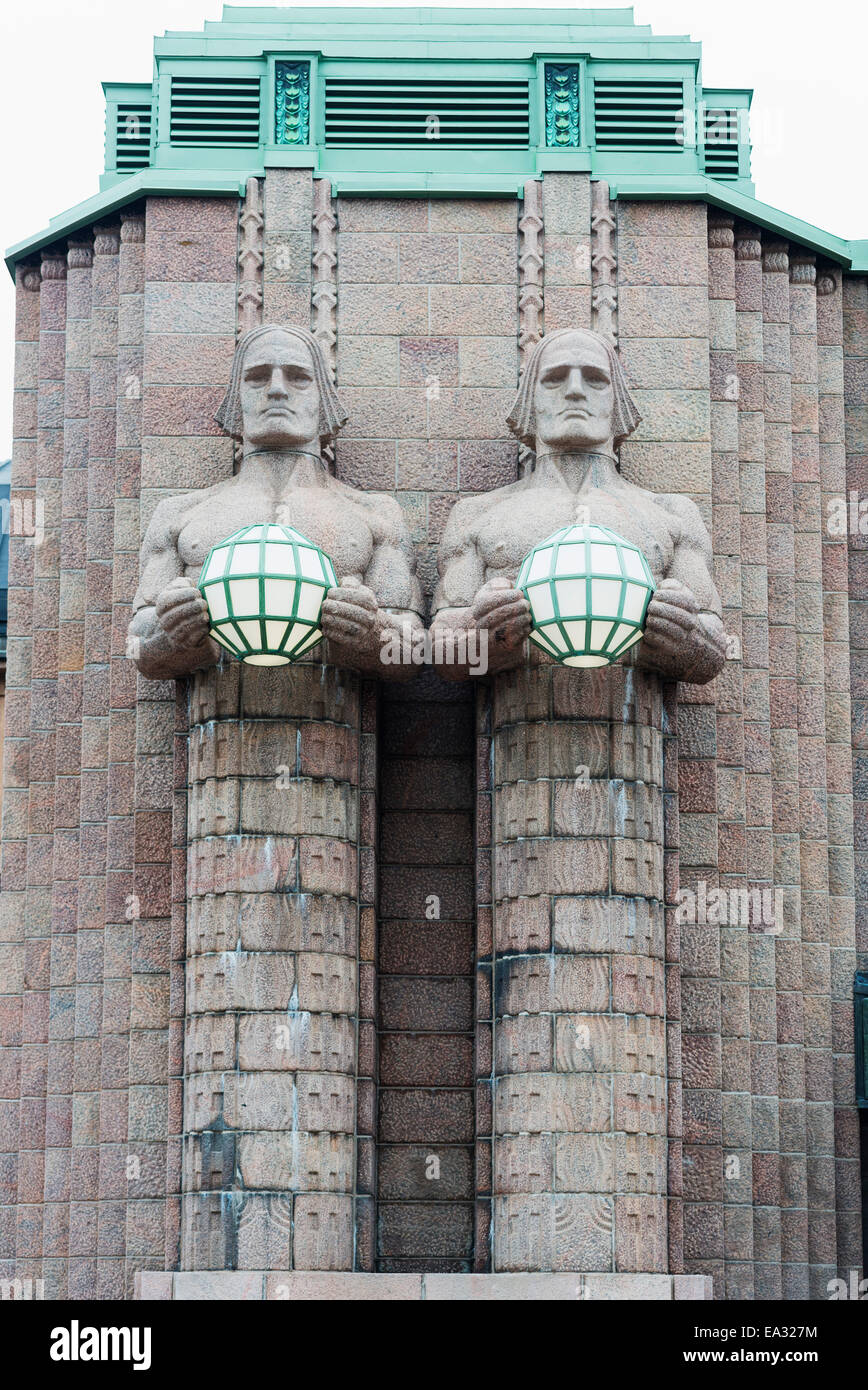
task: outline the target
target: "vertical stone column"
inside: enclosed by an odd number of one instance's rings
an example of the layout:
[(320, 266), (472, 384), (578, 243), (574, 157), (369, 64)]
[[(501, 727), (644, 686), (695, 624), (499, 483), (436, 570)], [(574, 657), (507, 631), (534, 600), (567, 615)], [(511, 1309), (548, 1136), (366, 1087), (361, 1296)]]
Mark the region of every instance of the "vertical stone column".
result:
[(186, 1062), (182, 1267), (189, 1269), (352, 1269), (354, 1250), (354, 1162), (359, 874), (359, 692), (357, 678), (319, 665), (301, 664), (291, 670), (261, 671), (234, 662), (194, 677), (191, 697)]
[[(845, 915), (838, 916), (831, 954), (833, 971), (833, 1059), (835, 1086), (835, 1132), (837, 1247), (839, 1272), (860, 1267), (862, 1240), (859, 1181), (860, 1129), (863, 1159), (868, 1139), (868, 1121), (852, 1105), (852, 967), (868, 970), (868, 539), (850, 527), (848, 534), (850, 610), (850, 667), (852, 702), (854, 852), (856, 897), (854, 931), (850, 930)], [(842, 284), (844, 417), (848, 497), (853, 490), (861, 503), (868, 495), (868, 278), (844, 276)]]
[(541, 664), (497, 677), (494, 701), (494, 1250), (494, 1270), (667, 1271), (667, 1257), (661, 685), (655, 676), (618, 666), (601, 673), (580, 673)]
[[(749, 891), (773, 892), (772, 803), (770, 732), (767, 558), (761, 243), (758, 229), (742, 224), (736, 227), (734, 272), (738, 393), (738, 447), (741, 548), (742, 727), (745, 792), (745, 871)], [(753, 922), (746, 941), (748, 953), (748, 1074), (750, 1151), (743, 1176), (749, 1185), (749, 1201), (756, 1201), (753, 1149), (768, 1142), (762, 1138), (767, 1121), (768, 1097), (776, 1095), (777, 1061), (773, 1027), (769, 1030), (766, 987), (774, 977), (774, 937)], [(764, 1224), (750, 1205), (751, 1259), (750, 1282), (741, 1286), (746, 1295), (760, 1297), (765, 1275), (756, 1265), (766, 1260)]]
[[(752, 1297), (753, 1259), (749, 1029), (749, 924), (736, 908), (724, 915), (720, 931), (721, 1001), (721, 1044), (719, 1081), (721, 1092), (721, 1159), (704, 1176), (708, 1193), (722, 1201), (724, 1280), (721, 1296), (731, 1299)], [(737, 355), (735, 264), (733, 218), (709, 213), (709, 286), (712, 411), (713, 538), (716, 582), (721, 595), (725, 629), (740, 644), (733, 655), (744, 656), (741, 513), (738, 421), (741, 387)], [(743, 724), (745, 712), (740, 661), (730, 660), (714, 684), (718, 721), (716, 808), (718, 812), (718, 863), (720, 887), (733, 905), (746, 901), (747, 877), (745, 750), (742, 740), (720, 737), (720, 732)]]
[(41, 271), (32, 265), (19, 274), (16, 325), (16, 389), (14, 401), (13, 491), (18, 535), (10, 534), (10, 598), (7, 676), (10, 704), (7, 719), (7, 749), (4, 767), (3, 878), (4, 938), (21, 945), (12, 955), (11, 988), (21, 988), (21, 997), (12, 1001), (2, 1041), (19, 1049), (13, 1056), (18, 1104), (9, 1115), (15, 1155), (7, 1164), (17, 1203), (10, 1213), (4, 1249), (16, 1278), (42, 1278), (43, 1230), (40, 1189), (42, 1178), (41, 1151), (45, 1129), (44, 1055), (49, 1036), (50, 998), (45, 968), (46, 905), (37, 865), (38, 856), (31, 832), (39, 827), (29, 788), (46, 750), (39, 733), (45, 718), (40, 684), (32, 685), (35, 643), (34, 632), (39, 614), (37, 587), (41, 572), (33, 526), (42, 506), (39, 478), (44, 469), (40, 456), (39, 390), (42, 361), (42, 334), (51, 327), (52, 307), (60, 309), (62, 325), (64, 285), (55, 279), (43, 305)]
[(800, 809), (802, 1023), (805, 1130), (805, 1159), (798, 1165), (805, 1209), (803, 1243), (807, 1267), (802, 1282), (803, 1297), (827, 1296), (826, 1284), (835, 1274), (833, 1191), (829, 1181), (833, 1148), (833, 1110), (827, 1086), (831, 1080), (829, 916), (829, 839), (826, 740), (826, 689), (822, 493), (820, 476), (816, 264), (812, 254), (792, 251), (790, 274), (791, 383), (793, 412), (793, 479), (795, 543)]
[[(843, 276), (839, 269), (818, 265), (817, 282), (818, 403), (825, 653), (825, 713), (829, 874), (829, 911), (825, 995), (818, 995), (813, 1019), (827, 1026), (807, 1074), (811, 1131), (818, 1139), (808, 1159), (808, 1179), (813, 1221), (819, 1228), (816, 1240), (812, 1236), (812, 1264), (820, 1239), (824, 1242), (823, 1261), (832, 1260), (834, 1272), (852, 1267), (838, 1254), (838, 1228), (861, 1231), (859, 1164), (851, 1157), (836, 1159), (835, 1118), (836, 1095), (841, 1099), (845, 1130), (854, 1126), (850, 1067), (853, 951), (855, 932), (853, 752), (851, 744), (850, 625), (846, 529), (832, 523), (832, 513), (847, 495), (844, 410)], [(813, 1275), (813, 1296), (828, 1295), (819, 1269)], [(849, 1241), (858, 1265), (859, 1238)]]
[[(621, 449), (621, 470), (631, 481), (659, 492), (685, 492), (695, 500), (711, 532), (713, 519), (712, 402), (709, 344), (709, 263), (707, 213), (702, 204), (617, 202), (618, 349), (643, 422)], [(718, 926), (681, 922), (677, 948), (674, 930), (670, 931), (670, 955), (679, 955), (669, 972), (668, 1017), (680, 1023), (680, 1072), (670, 1078), (669, 1099), (674, 1181), (683, 1164), (683, 1267), (686, 1272), (722, 1275), (724, 1249), (719, 1177), (721, 1156), (720, 1057), (721, 1012)], [(684, 889), (698, 896), (700, 883), (708, 890), (718, 885), (718, 838), (716, 794), (717, 724), (714, 687), (678, 686), (678, 829), (671, 825), (666, 844), (677, 845), (678, 871), (670, 864), (667, 894)], [(668, 768), (668, 785), (675, 785), (674, 767)], [(715, 416), (715, 428), (727, 422)]]
[[(141, 1179), (128, 1185), (126, 1247), (128, 1277), (137, 1268), (164, 1270), (177, 1267), (180, 1257), (180, 1220), (184, 991), (186, 936), (188, 682), (146, 680), (138, 676), (136, 705), (134, 866), (131, 896), (122, 901), (123, 877), (111, 876), (113, 895), (110, 921), (130, 921), (130, 1082), (127, 1138), (129, 1158), (138, 1162)], [(144, 255), (144, 364), (142, 396), (139, 528), (142, 536), (161, 496), (216, 483), (233, 472), (233, 442), (222, 434), (213, 417), (224, 393), (235, 344), (240, 205), (237, 199), (148, 198)]]
[[(68, 246), (63, 470), (59, 547), (60, 596), (59, 601), (57, 719), (55, 754), (55, 806), (52, 920), (52, 988), (56, 991), (70, 984), (77, 918), (81, 805), (81, 723), (86, 601), (86, 532), (90, 378), (90, 327), (92, 296), (92, 242), (88, 239)], [(54, 1009), (50, 1018), (46, 1145), (44, 1242), (46, 1286), (56, 1298), (66, 1287), (70, 1208), (72, 1090), (74, 1042), (67, 1029), (63, 1010)]]
[[(153, 1209), (166, 1187), (165, 1145), (157, 1132), (129, 1143), (130, 1088), (158, 1086), (171, 1065), (164, 1032), (139, 1034), (131, 1045), (130, 1020), (141, 1007), (141, 995), (133, 996), (133, 972), (148, 957), (153, 963), (166, 937), (160, 929), (145, 941), (135, 940), (134, 873), (137, 829), (141, 846), (146, 818), (136, 816), (135, 793), (137, 702), (137, 673), (126, 647), (126, 632), (137, 584), (140, 539), (139, 510), (144, 364), (145, 219), (141, 207), (122, 212), (118, 258), (118, 316), (116, 374), (116, 417), (112, 544), (112, 636), (109, 677), (110, 713), (108, 767), (106, 913), (103, 1000), (103, 1052), (100, 1142), (99, 1288), (101, 1298), (131, 1297), (134, 1270), (144, 1263), (138, 1236), (145, 1224), (135, 1219), (139, 1202), (147, 1196)], [(154, 841), (168, 840), (169, 807), (147, 815), (148, 832)]]
[(763, 241), (763, 336), (768, 564), (771, 741), (775, 884), (784, 892), (784, 922), (775, 924), (775, 976), (769, 980), (766, 998), (772, 1037), (777, 1041), (777, 1081), (768, 1105), (767, 1126), (759, 1138), (754, 1160), (755, 1185), (760, 1185), (760, 1205), (769, 1224), (769, 1289), (766, 1296), (798, 1297), (798, 1264), (804, 1262), (797, 1231), (798, 1190), (785, 1185), (792, 1161), (804, 1144), (804, 1116), (798, 1114), (798, 1096), (804, 1092), (801, 1036), (800, 867), (798, 770), (798, 708), (796, 660), (791, 375), (789, 319), (789, 255), (786, 243)]

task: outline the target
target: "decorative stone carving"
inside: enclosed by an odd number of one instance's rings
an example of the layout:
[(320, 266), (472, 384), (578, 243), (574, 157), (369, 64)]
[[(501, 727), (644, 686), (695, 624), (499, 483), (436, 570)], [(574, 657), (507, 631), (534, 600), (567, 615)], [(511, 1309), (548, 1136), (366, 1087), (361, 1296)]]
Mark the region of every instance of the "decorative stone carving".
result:
[(762, 244), (758, 229), (747, 224), (739, 224), (735, 227), (734, 234), (735, 260), (743, 261), (761, 260)]
[(336, 357), (337, 265), (337, 222), (333, 207), (330, 180), (318, 179), (314, 181), (314, 211), (313, 215), (314, 243), (312, 256), (313, 272), (312, 300), (313, 332), (323, 350), (333, 381), (335, 377)]
[(22, 278), (23, 287), (30, 292), (40, 290), (42, 276), (38, 267), (29, 267), (24, 270)]
[(734, 245), (734, 219), (728, 215), (709, 212), (708, 218), (708, 244), (711, 249), (728, 249)]
[(195, 585), (210, 547), (242, 526), (271, 520), (295, 527), (330, 556), (341, 583), (329, 592), (321, 615), (330, 664), (400, 678), (413, 673), (414, 667), (381, 663), (381, 652), (391, 636), (407, 634), (409, 651), (414, 629), (421, 628), (421, 593), (414, 572), (411, 544), (399, 505), (387, 495), (359, 491), (329, 476), (320, 451), (347, 419), (335, 391), (318, 341), (305, 329), (270, 325), (247, 332), (237, 345), (228, 392), (216, 419), (233, 438), (241, 440), (243, 453), (238, 473), (221, 483), (160, 501), (148, 528), (141, 552), (140, 581), (129, 631), (131, 651), (141, 672), (152, 679), (176, 678), (217, 663), (221, 651), (209, 636), (206, 604)]
[(816, 280), (816, 263), (815, 256), (811, 253), (793, 249), (790, 255), (790, 282), (796, 284), (814, 284)]
[(82, 269), (91, 267), (93, 262), (93, 246), (91, 241), (79, 242), (69, 241), (67, 255), (67, 264), (69, 269)]
[[(542, 185), (540, 180), (532, 179), (525, 182), (522, 216), (519, 220), (520, 247), (519, 256), (519, 360), (520, 374), (524, 370), (530, 355), (542, 336), (544, 303), (542, 234), (543, 230), (542, 205)], [(523, 475), (532, 464), (531, 451), (522, 444), (519, 448), (519, 474)]]
[(121, 242), (125, 244), (138, 243), (143, 243), (145, 239), (145, 218), (143, 213), (139, 211), (128, 212), (120, 211), (120, 218), (121, 222), (120, 235)]
[(43, 252), (41, 267), (42, 280), (66, 280), (67, 266), (66, 257), (60, 252)]
[(262, 213), (260, 183), (256, 177), (250, 177), (247, 181), (244, 205), (240, 220), (240, 244), (238, 256), (239, 269), (238, 304), (238, 333), (239, 337), (257, 326), (261, 322), (263, 306), (262, 270), (263, 264), (263, 231), (264, 221)]
[(543, 230), (542, 207), (542, 185), (538, 179), (529, 179), (524, 186), (523, 212), (519, 222), (520, 243), (519, 264), (519, 343), (520, 365), (523, 370), (532, 351), (542, 336), (543, 295), (542, 280), (543, 261), (541, 239)]
[[(529, 603), (514, 586), (520, 562), (532, 547), (557, 530), (577, 520), (606, 526), (638, 545), (646, 556), (658, 589), (649, 606), (644, 639), (635, 649), (637, 662), (670, 677), (704, 684), (718, 674), (726, 657), (720, 600), (711, 575), (712, 544), (695, 502), (680, 493), (656, 494), (630, 483), (617, 472), (616, 449), (640, 422), (614, 349), (600, 334), (565, 329), (543, 338), (531, 357), (507, 424), (521, 442), (536, 449), (534, 470), (516, 483), (458, 502), (450, 515), (441, 546), (439, 584), (434, 603), (434, 649), (455, 653), (457, 633), (474, 629), (487, 632), (489, 670), (498, 671), (522, 664), (531, 621)], [(444, 665), (442, 675), (460, 679), (469, 673), (465, 664)]]
[(611, 208), (609, 184), (604, 181), (596, 180), (591, 183), (592, 195), (591, 238), (592, 302), (592, 321), (594, 330), (608, 343), (614, 346), (617, 341), (616, 319), (617, 295), (615, 276), (617, 261), (614, 248), (615, 221)]
[(839, 276), (834, 268), (827, 265), (817, 268), (816, 292), (818, 296), (823, 297), (835, 294), (839, 286)]
[(120, 229), (116, 226), (94, 226), (94, 255), (115, 255), (119, 253), (120, 237)]
[(762, 244), (762, 262), (763, 270), (770, 272), (787, 272), (789, 268), (789, 262), (788, 243), (776, 241)]

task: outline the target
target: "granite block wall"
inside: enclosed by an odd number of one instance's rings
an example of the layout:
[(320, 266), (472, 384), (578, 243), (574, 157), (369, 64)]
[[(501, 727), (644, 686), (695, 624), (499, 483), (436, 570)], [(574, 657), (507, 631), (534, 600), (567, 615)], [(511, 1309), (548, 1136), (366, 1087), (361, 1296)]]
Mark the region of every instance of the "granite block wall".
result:
[[(643, 1011), (664, 1032), (668, 1249), (618, 1263), (712, 1277), (717, 1298), (824, 1298), (829, 1277), (861, 1266), (859, 1119), (853, 1102), (852, 970), (868, 965), (865, 538), (857, 524), (843, 530), (828, 523), (844, 493), (864, 495), (868, 456), (866, 282), (700, 204), (614, 202), (610, 206), (584, 175), (547, 174), (523, 200), (335, 198), (308, 170), (271, 170), (246, 204), (235, 198), (152, 198), (18, 269), (13, 495), (39, 535), (13, 534), (11, 564), (0, 903), (0, 1273), (44, 1279), (47, 1296), (131, 1296), (136, 1273), (181, 1267), (185, 1032), (204, 1013), (190, 1001), (190, 690), (137, 678), (124, 646), (142, 535), (154, 506), (166, 494), (226, 478), (233, 448), (214, 423), (238, 329), (249, 317), (311, 323), (335, 361), (337, 385), (351, 417), (335, 449), (337, 475), (355, 486), (392, 492), (404, 508), (428, 600), (436, 578), (436, 545), (457, 498), (511, 481), (527, 463), (504, 428), (523, 352), (539, 332), (573, 324), (612, 327), (644, 420), (621, 459), (627, 476), (654, 489), (692, 494), (710, 525), (731, 658), (713, 686), (661, 690), (662, 1010)], [(366, 681), (359, 689), (353, 1117), (338, 1131), (351, 1141), (353, 1251), (313, 1257), (359, 1271), (466, 1273), (507, 1267), (492, 1248), (494, 1079), (508, 1036), (493, 977), (493, 845), (517, 844), (512, 792), (530, 816), (541, 776), (500, 777), (491, 736), (498, 725), (485, 684), (475, 692), (437, 684), (430, 675), (386, 695)], [(680, 912), (686, 892), (726, 890), (729, 902), (768, 889), (769, 920), (761, 910), (701, 924)], [(542, 898), (557, 904), (587, 890), (589, 868), (532, 890), (528, 873), (519, 895), (532, 919)], [(561, 1054), (567, 1086), (585, 1085), (584, 1063)], [(304, 1268), (290, 1250), (262, 1257), (261, 1268)], [(658, 1065), (640, 1066), (650, 1092), (664, 1080)], [(245, 1267), (237, 1246), (207, 1258)], [(528, 1115), (517, 1115), (515, 1142), (530, 1131)], [(425, 917), (429, 895), (440, 898), (440, 917)], [(550, 711), (544, 723), (552, 740), (561, 724)]]

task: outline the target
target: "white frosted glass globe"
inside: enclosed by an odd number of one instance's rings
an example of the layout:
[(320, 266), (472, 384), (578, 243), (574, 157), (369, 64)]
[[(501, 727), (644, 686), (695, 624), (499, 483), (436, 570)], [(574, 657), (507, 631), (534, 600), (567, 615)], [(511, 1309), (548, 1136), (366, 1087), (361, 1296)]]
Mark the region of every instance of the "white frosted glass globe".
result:
[(535, 546), (523, 559), (516, 584), (531, 604), (533, 627), (529, 639), (559, 663), (575, 667), (598, 667), (610, 664), (641, 639), (649, 602), (656, 588), (647, 561), (639, 548), (607, 527), (577, 524), (564, 528)]
[(338, 583), (329, 557), (299, 532), (288, 526), (273, 523), (246, 526), (212, 548), (203, 566), (198, 585), (209, 608), (211, 637), (238, 658), (250, 665), (273, 666), (292, 663), (321, 640), (320, 614), (327, 591)]

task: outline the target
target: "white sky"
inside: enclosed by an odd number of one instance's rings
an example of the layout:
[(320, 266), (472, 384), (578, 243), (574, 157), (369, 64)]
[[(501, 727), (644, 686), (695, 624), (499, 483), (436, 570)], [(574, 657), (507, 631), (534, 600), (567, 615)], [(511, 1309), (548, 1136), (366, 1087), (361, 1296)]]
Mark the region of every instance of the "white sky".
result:
[[(753, 175), (759, 199), (843, 237), (868, 237), (868, 170), (864, 156), (867, 108), (865, 68), (868, 6), (839, 0), (637, 0), (633, 17), (661, 36), (686, 34), (703, 44), (703, 84), (755, 88), (752, 112)], [(2, 172), (7, 195), (0, 209), (0, 247), (5, 248), (44, 227), (50, 218), (95, 193), (103, 163), (104, 108), (100, 81), (150, 81), (154, 35), (169, 29), (200, 30), (206, 18), (220, 18), (221, 0), (32, 0), (27, 4), (6, 4), (0, 15), (0, 39), (5, 58), (0, 94), (0, 128), (4, 133)], [(4, 267), (0, 268), (0, 459), (10, 456), (14, 290)], [(492, 11), (533, 6), (500, 1)], [(575, 8), (547, 0), (546, 8)], [(446, 0), (444, 8), (465, 8)]]

